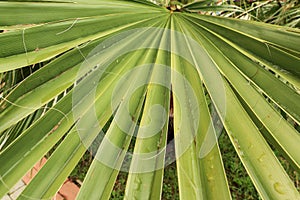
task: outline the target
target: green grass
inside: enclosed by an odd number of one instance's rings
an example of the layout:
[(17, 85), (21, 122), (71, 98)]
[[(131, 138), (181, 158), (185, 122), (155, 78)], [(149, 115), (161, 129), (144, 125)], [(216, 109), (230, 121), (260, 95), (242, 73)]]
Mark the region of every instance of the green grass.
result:
[(179, 200), (178, 185), (177, 178), (176, 163), (174, 162), (166, 167), (164, 172), (164, 176), (162, 192), (162, 199), (165, 200)]
[(127, 174), (126, 172), (120, 172), (117, 178), (117, 180), (114, 186), (114, 188), (111, 194), (111, 198), (109, 199), (116, 200), (123, 200), (124, 196), (125, 186), (126, 186)]
[(228, 182), (231, 193), (233, 199), (239, 200), (243, 199), (244, 200), (253, 200), (260, 199), (260, 198), (254, 186), (246, 172), (238, 156), (235, 152), (234, 148), (231, 143), (227, 134), (223, 132), (219, 139), (219, 140), (220, 149), (222, 153), (222, 158), (224, 163), (224, 167), (225, 169)]

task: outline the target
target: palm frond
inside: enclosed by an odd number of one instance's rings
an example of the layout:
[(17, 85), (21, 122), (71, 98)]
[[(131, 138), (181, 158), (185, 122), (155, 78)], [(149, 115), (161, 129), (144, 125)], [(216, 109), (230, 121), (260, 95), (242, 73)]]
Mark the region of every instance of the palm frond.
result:
[[(6, 31), (0, 34), (0, 62), (1, 82), (13, 86), (12, 90), (1, 86), (0, 141), (7, 141), (7, 135), (18, 133), (0, 153), (0, 196), (4, 195), (40, 159), (56, 145), (56, 149), (46, 163), (18, 198), (52, 199), (90, 145), (98, 148), (77, 199), (109, 199), (115, 182), (120, 171), (128, 171), (125, 193), (125, 199), (157, 199), (161, 197), (164, 173), (164, 169), (172, 155), (177, 166), (180, 199), (231, 199), (220, 150), (218, 142), (218, 132), (209, 107), (214, 108), (239, 157), (262, 199), (299, 199), (299, 193), (271, 149), (269, 142), (293, 165), (296, 171), (300, 172), (300, 157), (297, 150), (300, 139), (299, 133), (279, 111), (285, 114), (296, 124), (300, 124), (300, 69), (300, 47), (294, 44), (300, 43), (299, 30), (293, 28), (271, 25), (250, 21), (197, 14), (203, 5), (197, 2), (173, 9), (141, 1), (80, 1), (76, 3), (69, 1), (36, 1), (32, 2), (0, 1), (0, 29)], [(50, 61), (16, 84), (10, 84), (14, 72), (43, 61)], [(169, 117), (173, 116), (174, 128), (173, 135), (168, 134)], [(170, 145), (175, 146), (175, 155), (168, 154)], [(41, 115), (41, 109), (48, 104), (50, 108)]]

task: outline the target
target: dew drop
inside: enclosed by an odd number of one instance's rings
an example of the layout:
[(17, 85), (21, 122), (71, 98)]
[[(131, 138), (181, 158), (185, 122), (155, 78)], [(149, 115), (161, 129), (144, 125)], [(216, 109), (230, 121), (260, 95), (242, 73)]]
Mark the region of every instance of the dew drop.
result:
[(258, 159), (259, 162), (262, 162), (264, 160), (265, 154), (263, 152), (263, 155), (262, 153)]
[(289, 71), (282, 69), (279, 70), (285, 74), (289, 74)]
[(135, 183), (140, 184), (141, 182), (140, 178), (136, 177), (135, 179)]
[(273, 176), (271, 175), (269, 175), (269, 179), (272, 180), (273, 180)]
[(136, 183), (134, 185), (134, 190), (139, 190), (140, 188), (140, 184)]
[(285, 194), (285, 190), (282, 184), (278, 182), (276, 182), (275, 184), (274, 182), (274, 186), (273, 184), (275, 191), (276, 191), (281, 194)]
[(208, 176), (208, 181), (211, 182), (214, 180), (214, 177), (210, 176), (209, 178)]
[(235, 138), (233, 139), (234, 143), (238, 145), (239, 143), (238, 144), (238, 139)]

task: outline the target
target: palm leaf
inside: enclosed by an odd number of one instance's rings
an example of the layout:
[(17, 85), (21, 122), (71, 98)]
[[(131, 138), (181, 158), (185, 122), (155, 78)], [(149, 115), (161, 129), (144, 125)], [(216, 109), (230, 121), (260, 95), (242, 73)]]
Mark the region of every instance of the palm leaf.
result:
[[(32, 2), (0, 1), (0, 29), (5, 31), (0, 34), (0, 61), (1, 83), (10, 84), (11, 80), (7, 75), (24, 67), (47, 61), (42, 67), (23, 80), (13, 84), (14, 89), (5, 88), (1, 91), (0, 114), (0, 141), (6, 140), (8, 134), (16, 134), (0, 152), (0, 196), (4, 195), (53, 147), (58, 146), (45, 165), (26, 188), (18, 199), (49, 199), (53, 197), (88, 148), (94, 145), (98, 148), (77, 199), (109, 199), (119, 172), (124, 170), (129, 172), (125, 192), (125, 198), (132, 198), (161, 199), (164, 171), (170, 157), (168, 149), (173, 142), (175, 150), (180, 199), (231, 199), (225, 172), (218, 143), (216, 128), (209, 106), (215, 107), (217, 114), (250, 178), (263, 199), (300, 199), (299, 193), (267, 143), (272, 143), (299, 172), (300, 158), (297, 149), (300, 139), (299, 133), (278, 111), (284, 112), (298, 125), (300, 121), (300, 96), (297, 89), (300, 85), (300, 64), (299, 33), (297, 29), (281, 27), (254, 22), (188, 13), (203, 8), (203, 1), (170, 10), (145, 1), (79, 1), (75, 2), (69, 1), (36, 1)], [(170, 115), (174, 115), (174, 134), (167, 133)], [(45, 114), (41, 114), (41, 109), (47, 104), (51, 105)], [(59, 100), (54, 106), (50, 103), (55, 99)], [(33, 121), (34, 113), (39, 113)], [(132, 155), (127, 152), (133, 150)]]

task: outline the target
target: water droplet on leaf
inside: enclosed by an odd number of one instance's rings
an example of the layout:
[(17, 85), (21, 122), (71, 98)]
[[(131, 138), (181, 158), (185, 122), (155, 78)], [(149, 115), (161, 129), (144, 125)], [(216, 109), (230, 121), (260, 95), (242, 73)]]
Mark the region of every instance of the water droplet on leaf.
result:
[(262, 162), (264, 160), (265, 154), (263, 152), (263, 155), (262, 153), (258, 159), (259, 162)]
[(285, 189), (281, 183), (277, 182), (275, 184), (274, 182), (274, 186), (273, 184), (275, 190), (279, 193), (281, 194), (285, 194)]
[(208, 176), (208, 181), (210, 182), (214, 180), (214, 177), (210, 176), (209, 178)]

